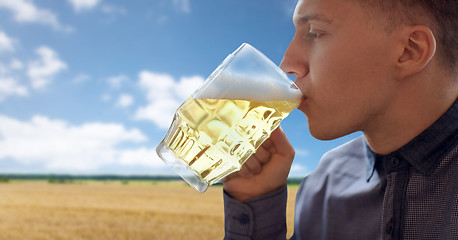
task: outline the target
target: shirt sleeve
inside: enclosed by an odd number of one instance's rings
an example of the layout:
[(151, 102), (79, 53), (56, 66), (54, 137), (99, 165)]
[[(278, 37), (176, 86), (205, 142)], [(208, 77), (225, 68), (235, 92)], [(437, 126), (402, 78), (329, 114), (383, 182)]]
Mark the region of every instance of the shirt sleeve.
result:
[(281, 239), (286, 239), (287, 229), (286, 224), (287, 189), (286, 185), (273, 192), (260, 197), (242, 202), (235, 200), (226, 192), (223, 193), (225, 214), (225, 240), (245, 240), (268, 239), (276, 240)]

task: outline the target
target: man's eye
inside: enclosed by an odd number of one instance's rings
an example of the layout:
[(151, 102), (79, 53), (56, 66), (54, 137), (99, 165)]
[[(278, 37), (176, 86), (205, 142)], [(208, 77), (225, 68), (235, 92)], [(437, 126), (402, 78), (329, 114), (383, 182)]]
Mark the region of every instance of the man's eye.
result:
[(308, 28), (308, 30), (306, 34), (305, 38), (309, 40), (315, 40), (323, 36), (323, 32), (318, 30), (311, 25)]
[(321, 33), (309, 32), (308, 31), (307, 38), (311, 39), (315, 39), (321, 37)]

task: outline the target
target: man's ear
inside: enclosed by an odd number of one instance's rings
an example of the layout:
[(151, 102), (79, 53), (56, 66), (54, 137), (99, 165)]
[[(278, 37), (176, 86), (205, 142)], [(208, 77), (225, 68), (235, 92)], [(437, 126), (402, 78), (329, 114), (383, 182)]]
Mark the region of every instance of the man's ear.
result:
[(428, 27), (421, 25), (417, 25), (415, 26), (410, 26), (403, 28), (400, 32), (402, 48), (401, 47), (402, 51), (399, 56), (397, 64), (397, 78), (402, 79), (418, 72), (422, 70), (430, 61), (433, 57), (435, 53), (436, 49), (436, 43), (435, 38), (432, 32)]

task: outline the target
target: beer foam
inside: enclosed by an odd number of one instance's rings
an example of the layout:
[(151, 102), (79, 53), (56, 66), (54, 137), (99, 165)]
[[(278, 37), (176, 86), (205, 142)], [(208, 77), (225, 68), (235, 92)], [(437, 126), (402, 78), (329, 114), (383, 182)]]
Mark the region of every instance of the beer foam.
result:
[(291, 100), (298, 100), (302, 97), (302, 93), (292, 81), (288, 81), (285, 79), (278, 80), (270, 76), (261, 76), (259, 75), (255, 77), (244, 76), (244, 77), (239, 76), (235, 77), (224, 74), (220, 74), (216, 79), (210, 79), (208, 83), (204, 84), (203, 87), (196, 92), (193, 97), (197, 99), (207, 98), (212, 99), (230, 99), (241, 100), (264, 101)]

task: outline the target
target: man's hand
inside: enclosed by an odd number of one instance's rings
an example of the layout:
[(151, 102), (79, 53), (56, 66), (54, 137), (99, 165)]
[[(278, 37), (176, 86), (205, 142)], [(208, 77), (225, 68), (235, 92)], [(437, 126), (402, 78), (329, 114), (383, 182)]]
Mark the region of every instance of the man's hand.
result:
[(286, 184), (287, 179), (294, 157), (295, 153), (293, 148), (282, 129), (279, 127), (273, 131), (270, 138), (266, 140), (250, 158), (245, 162), (240, 171), (230, 175), (223, 180), (224, 189), (234, 198), (240, 201), (242, 201), (260, 196), (266, 194), (275, 190)]

